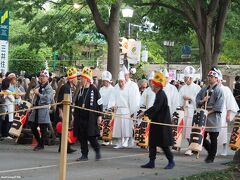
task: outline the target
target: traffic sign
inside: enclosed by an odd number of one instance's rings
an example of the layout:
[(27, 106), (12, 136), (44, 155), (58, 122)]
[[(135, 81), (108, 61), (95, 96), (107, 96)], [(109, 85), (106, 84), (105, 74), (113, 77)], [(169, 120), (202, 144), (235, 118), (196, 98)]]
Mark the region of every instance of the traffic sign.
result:
[(182, 50), (182, 54), (185, 55), (190, 55), (191, 53), (191, 47), (187, 45), (184, 45), (181, 50)]

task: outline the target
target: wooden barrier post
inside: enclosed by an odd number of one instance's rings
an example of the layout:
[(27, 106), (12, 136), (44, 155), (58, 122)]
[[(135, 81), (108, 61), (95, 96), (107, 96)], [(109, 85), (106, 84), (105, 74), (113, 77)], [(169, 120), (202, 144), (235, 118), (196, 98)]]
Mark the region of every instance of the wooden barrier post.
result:
[(67, 160), (67, 152), (68, 136), (69, 122), (70, 104), (70, 94), (64, 94), (63, 107), (63, 115), (62, 126), (61, 143), (60, 163), (60, 169), (59, 176), (59, 180), (65, 180), (66, 178), (66, 170), (67, 164), (66, 166)]

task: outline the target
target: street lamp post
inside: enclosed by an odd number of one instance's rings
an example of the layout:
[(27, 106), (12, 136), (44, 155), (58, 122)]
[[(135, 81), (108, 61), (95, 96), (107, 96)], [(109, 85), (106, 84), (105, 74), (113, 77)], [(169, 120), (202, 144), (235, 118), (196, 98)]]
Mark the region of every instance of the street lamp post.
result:
[(125, 32), (125, 37), (128, 39), (130, 36), (130, 26), (129, 17), (130, 19), (133, 15), (133, 9), (131, 7), (127, 6), (123, 9), (122, 10), (122, 14), (125, 19), (126, 17)]
[(167, 49), (167, 69), (169, 72), (169, 68), (171, 60), (172, 47), (174, 46), (174, 41), (164, 41), (163, 44)]
[[(133, 15), (133, 9), (131, 7), (127, 6), (123, 9), (122, 10), (122, 15), (125, 19), (126, 17), (125, 30), (125, 36), (128, 40), (130, 37), (130, 24), (129, 17), (130, 19)], [(126, 67), (128, 67), (128, 63), (127, 54), (126, 52), (124, 55), (124, 63)]]

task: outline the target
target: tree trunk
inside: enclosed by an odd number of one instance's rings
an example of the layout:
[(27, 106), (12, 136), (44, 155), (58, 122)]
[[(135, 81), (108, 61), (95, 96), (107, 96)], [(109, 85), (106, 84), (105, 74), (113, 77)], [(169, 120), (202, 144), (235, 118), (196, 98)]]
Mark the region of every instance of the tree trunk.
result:
[(209, 39), (203, 42), (198, 37), (199, 43), (199, 54), (202, 67), (199, 68), (202, 68), (202, 81), (207, 82), (207, 75), (209, 71), (211, 68), (211, 51)]
[(199, 44), (199, 51), (200, 59), (202, 66), (202, 79), (205, 83), (207, 81), (207, 77), (208, 73), (213, 66), (217, 66), (218, 64), (219, 57), (220, 53), (220, 51), (218, 51), (215, 49), (219, 47), (214, 46), (213, 48), (214, 41), (212, 36), (210, 35), (208, 36), (206, 36), (204, 43), (202, 42), (200, 38), (198, 38)]
[[(220, 29), (216, 26), (216, 22), (213, 22), (213, 18), (208, 16), (206, 16), (206, 22), (202, 22), (200, 28), (201, 26), (201, 31), (197, 32), (198, 36), (200, 55), (200, 59), (202, 64), (202, 79), (205, 83), (207, 80), (207, 75), (209, 71), (213, 66), (217, 66), (219, 64), (218, 63), (220, 52), (221, 43), (220, 40), (218, 32), (215, 32)], [(223, 30), (221, 26), (221, 28), (221, 33)]]
[[(196, 33), (198, 37), (199, 45), (199, 50), (200, 58), (202, 66), (202, 80), (206, 82), (208, 73), (212, 66), (217, 66), (219, 58), (221, 46), (221, 40), (224, 29), (228, 8), (231, 1), (229, 0), (212, 0), (207, 3), (206, 1), (197, 1), (193, 4), (183, 0), (179, 0), (179, 4), (183, 9), (176, 9), (176, 7), (170, 6), (170, 9), (184, 16), (192, 26)], [(165, 7), (167, 7), (166, 5), (165, 3)]]
[(104, 23), (104, 22), (98, 9), (97, 5), (96, 0), (88, 0), (86, 1), (91, 10), (93, 17), (95, 23), (97, 28), (98, 32), (104, 35), (107, 41), (108, 45), (107, 67), (107, 70), (111, 72), (114, 82), (117, 78), (117, 75), (119, 71), (119, 61), (120, 55), (119, 50), (120, 52), (119, 45), (119, 14), (122, 1), (123, 0), (116, 0), (114, 4), (111, 5), (110, 15), (108, 24)]
[(108, 55), (107, 66), (107, 70), (111, 72), (113, 78), (113, 82), (115, 82), (116, 79), (117, 81), (117, 76), (119, 71), (120, 63), (119, 61), (120, 57), (119, 37), (119, 14), (122, 1), (121, 0), (117, 0), (115, 4), (112, 4), (111, 9), (110, 17), (109, 20), (109, 24), (106, 38), (108, 43)]
[(113, 78), (113, 82), (115, 82), (117, 80), (117, 76), (119, 71), (119, 60), (120, 56), (119, 49), (119, 23), (116, 23), (116, 25), (111, 27), (109, 34), (108, 38), (107, 36), (108, 48), (107, 65), (107, 69), (110, 73), (111, 72)]

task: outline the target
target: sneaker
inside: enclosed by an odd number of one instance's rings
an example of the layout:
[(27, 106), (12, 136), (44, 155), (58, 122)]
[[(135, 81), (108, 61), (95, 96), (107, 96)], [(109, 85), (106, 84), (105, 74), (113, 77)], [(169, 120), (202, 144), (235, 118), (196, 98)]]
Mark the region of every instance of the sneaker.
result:
[(225, 156), (229, 155), (225, 152), (221, 153), (221, 156)]
[(110, 145), (110, 142), (107, 142), (106, 141), (102, 142), (103, 147), (104, 146), (106, 146)]
[(175, 162), (173, 161), (171, 162), (167, 163), (169, 164), (163, 169), (173, 169), (175, 165)]
[(223, 149), (221, 155), (222, 156), (227, 156), (228, 155), (227, 152), (227, 146), (225, 145), (224, 144)]
[(130, 138), (128, 142), (128, 147), (131, 148), (135, 147), (135, 143), (134, 138)]
[(155, 163), (150, 161), (146, 164), (145, 165), (141, 165), (141, 168), (147, 168), (151, 169), (155, 168)]
[(192, 150), (187, 150), (185, 153), (185, 155), (189, 156), (193, 155)]
[(11, 136), (7, 136), (6, 139), (8, 139), (12, 140), (13, 138)]
[(127, 138), (126, 138), (123, 144), (121, 145), (126, 148), (127, 146), (128, 148), (128, 143), (129, 139)]
[(119, 149), (124, 147), (121, 145), (116, 145), (116, 146), (112, 148), (117, 149)]
[(205, 159), (205, 162), (208, 163), (213, 163), (215, 161), (211, 159)]
[(82, 156), (79, 158), (75, 160), (77, 161), (88, 161), (88, 157), (86, 156)]

